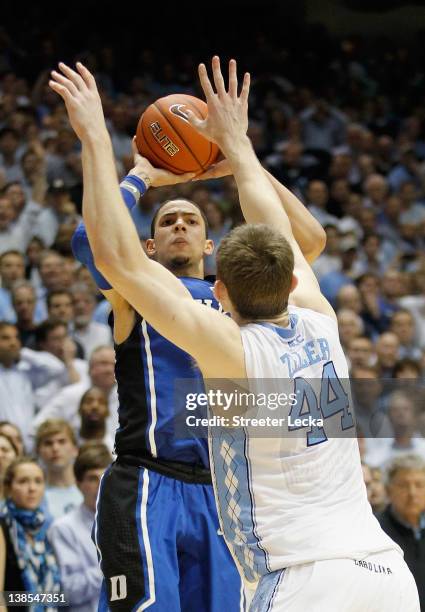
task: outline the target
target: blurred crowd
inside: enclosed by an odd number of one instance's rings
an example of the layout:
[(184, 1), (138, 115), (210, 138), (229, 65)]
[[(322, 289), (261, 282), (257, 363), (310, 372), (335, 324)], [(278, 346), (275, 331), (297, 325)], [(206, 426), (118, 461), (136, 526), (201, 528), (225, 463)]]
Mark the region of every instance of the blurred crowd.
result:
[[(336, 309), (342, 345), (349, 363), (368, 496), (385, 529), (403, 546), (416, 576), (425, 584), (424, 536), (425, 484), (425, 76), (417, 56), (411, 49), (384, 41), (370, 49), (357, 37), (334, 41), (318, 29), (308, 51), (299, 52), (257, 32), (254, 53), (247, 51), (242, 62), (252, 73), (249, 135), (262, 164), (297, 196), (326, 229), (327, 246), (313, 266), (323, 292)], [(94, 550), (84, 549), (100, 474), (111, 458), (118, 405), (112, 336), (108, 322), (109, 308), (86, 269), (74, 260), (69, 241), (81, 218), (82, 188), (81, 150), (60, 98), (48, 88), (49, 71), (60, 56), (58, 42), (47, 36), (40, 39), (32, 68), (4, 29), (0, 37), (0, 478), (5, 504), (2, 528), (7, 535), (15, 521), (25, 529), (19, 509), (41, 508), (55, 520), (51, 531), (55, 554), (46, 540), (42, 554), (46, 580), (51, 580), (52, 593), (61, 579), (75, 610), (92, 610), (101, 584)], [(121, 179), (132, 167), (131, 141), (141, 112), (156, 98), (176, 91), (200, 96), (196, 75), (197, 54), (186, 52), (164, 60), (153, 47), (140, 50), (133, 74), (124, 79), (117, 67), (120, 54), (115, 46), (101, 45), (94, 51), (75, 54), (96, 74)], [(204, 211), (216, 246), (229, 230), (242, 221), (235, 184), (231, 176), (218, 180), (149, 190), (132, 214), (141, 239), (150, 237), (150, 221), (160, 202), (180, 194), (195, 201)], [(35, 577), (21, 570), (20, 557), (39, 567), (20, 539), (6, 544), (16, 557), (16, 580), (23, 580), (28, 591)], [(13, 485), (22, 471), (29, 474), (25, 482), (38, 486), (36, 494), (17, 495)], [(206, 274), (215, 274), (214, 256), (206, 260)], [(22, 458), (24, 453), (34, 453), (38, 459)], [(89, 451), (100, 444), (103, 453)], [(81, 446), (83, 459), (75, 461)]]

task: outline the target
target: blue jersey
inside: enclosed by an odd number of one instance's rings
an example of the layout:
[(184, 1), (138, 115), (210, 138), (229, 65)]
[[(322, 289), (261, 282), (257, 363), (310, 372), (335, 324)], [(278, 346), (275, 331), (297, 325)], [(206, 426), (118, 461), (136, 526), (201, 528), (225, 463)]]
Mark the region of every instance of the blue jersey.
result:
[[(177, 406), (175, 402), (175, 380), (180, 379), (193, 379), (194, 387), (202, 385), (202, 375), (189, 354), (181, 350), (158, 333), (137, 314), (136, 322), (128, 339), (116, 347), (116, 377), (118, 384), (120, 426), (116, 434), (116, 451), (118, 455), (150, 456), (154, 459), (183, 462), (209, 467), (207, 440), (197, 437), (175, 436), (176, 416), (185, 410), (184, 404)], [(196, 301), (216, 309), (220, 307), (213, 294), (213, 286), (209, 281), (193, 278), (180, 278), (182, 282)]]

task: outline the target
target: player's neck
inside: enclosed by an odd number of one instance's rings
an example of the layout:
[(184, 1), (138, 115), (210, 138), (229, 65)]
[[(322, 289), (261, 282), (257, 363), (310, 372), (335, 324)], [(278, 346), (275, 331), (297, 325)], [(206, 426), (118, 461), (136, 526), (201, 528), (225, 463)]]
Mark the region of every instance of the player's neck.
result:
[(236, 313), (231, 315), (234, 320), (237, 324), (241, 326), (254, 323), (269, 323), (283, 328), (288, 327), (289, 323), (289, 315), (287, 310), (276, 317), (267, 318), (263, 317), (258, 319), (245, 319)]
[(204, 279), (204, 269), (203, 262), (198, 263), (189, 263), (183, 266), (171, 266), (168, 268), (175, 276), (179, 277), (183, 277)]

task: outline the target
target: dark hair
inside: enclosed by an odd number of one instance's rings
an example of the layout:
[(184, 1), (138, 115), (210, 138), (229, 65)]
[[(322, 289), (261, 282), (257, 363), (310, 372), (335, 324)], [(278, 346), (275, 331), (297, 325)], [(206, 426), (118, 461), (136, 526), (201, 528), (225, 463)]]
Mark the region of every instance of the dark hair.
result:
[(52, 299), (54, 297), (57, 295), (67, 295), (70, 299), (72, 303), (72, 301), (73, 297), (71, 292), (67, 289), (56, 289), (58, 290), (53, 290), (47, 293), (46, 300), (48, 309), (50, 308)]
[(19, 452), (14, 441), (13, 440), (9, 435), (1, 431), (0, 432), (0, 438), (2, 437), (7, 440), (13, 449), (15, 453), (15, 456), (17, 457), (19, 456)]
[(398, 374), (407, 368), (415, 370), (419, 377), (421, 373), (421, 367), (418, 361), (408, 358), (404, 358), (397, 361), (393, 369), (392, 376), (394, 378), (396, 378)]
[(38, 348), (42, 342), (43, 344), (47, 340), (49, 333), (59, 327), (65, 327), (67, 330), (67, 325), (64, 321), (57, 319), (47, 319), (38, 325), (35, 330), (35, 337), (37, 346)]
[(257, 319), (274, 317), (282, 313), (287, 307), (292, 282), (294, 266), (294, 255), (290, 245), (281, 233), (266, 225), (243, 225), (236, 228), (223, 238), (217, 251), (217, 277), (225, 284), (230, 298), (238, 313), (245, 319)]
[(206, 238), (208, 238), (209, 227), (207, 219), (203, 211), (198, 204), (192, 201), (185, 198), (175, 198), (164, 201), (166, 202), (162, 203), (154, 215), (151, 223), (150, 234), (151, 238), (154, 238), (156, 222), (158, 218), (159, 214), (163, 207), (171, 202), (176, 201), (184, 201), (191, 204), (198, 209), (204, 222)]
[(73, 467), (75, 477), (78, 483), (82, 481), (87, 471), (97, 469), (106, 469), (112, 461), (112, 457), (106, 445), (100, 442), (90, 442), (83, 445), (80, 449)]

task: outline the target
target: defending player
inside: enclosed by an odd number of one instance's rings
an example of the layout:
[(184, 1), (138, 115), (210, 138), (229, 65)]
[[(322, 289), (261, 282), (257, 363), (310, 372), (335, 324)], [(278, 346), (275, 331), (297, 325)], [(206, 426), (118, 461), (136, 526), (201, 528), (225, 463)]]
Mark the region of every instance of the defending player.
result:
[[(242, 207), (251, 217), (260, 216), (271, 226), (247, 226), (234, 230), (221, 244), (217, 257), (216, 296), (232, 318), (197, 304), (178, 279), (143, 253), (134, 226), (120, 199), (111, 146), (94, 77), (79, 63), (76, 72), (61, 64), (62, 75), (54, 71), (51, 87), (64, 98), (71, 123), (83, 145), (84, 196), (83, 213), (98, 268), (130, 304), (159, 332), (195, 358), (205, 378), (253, 379), (266, 377), (281, 379), (282, 391), (296, 388), (299, 401), (293, 408), (300, 416), (307, 396), (309, 413), (321, 414), (324, 420), (336, 415), (343, 430), (354, 426), (346, 396), (340, 393), (340, 380), (349, 376), (339, 339), (334, 312), (319, 290), (316, 279), (294, 239), (289, 221), (245, 134), (249, 77), (245, 76), (241, 95), (238, 99), (235, 62), (230, 63), (228, 93), (225, 89), (217, 58), (212, 61), (217, 94), (212, 88), (203, 65), (199, 70), (208, 105), (208, 118), (203, 123), (191, 118), (201, 132), (217, 143), (230, 163), (237, 184)], [(318, 425), (303, 438), (287, 438), (282, 449), (282, 439), (254, 439), (249, 428), (240, 429), (234, 445), (224, 432), (218, 448), (214, 440), (211, 447), (217, 497), (225, 536), (247, 578), (262, 577), (251, 609), (289, 612), (310, 609), (344, 612), (375, 610), (416, 612), (420, 609), (416, 586), (397, 546), (382, 532), (367, 502), (356, 439), (326, 438), (325, 426)], [(320, 370), (322, 392), (319, 397), (308, 381), (317, 379)], [(141, 513), (145, 512), (143, 493), (149, 488), (145, 481), (141, 495)], [(102, 219), (104, 233), (97, 232), (97, 220)], [(329, 384), (338, 401), (331, 404)], [(294, 363), (298, 363), (298, 377), (294, 377)]]
[[(221, 534), (213, 494), (206, 440), (196, 439), (173, 440), (173, 420), (179, 407), (175, 406), (174, 383), (175, 378), (196, 378), (200, 376), (189, 355), (165, 339), (140, 317), (96, 269), (83, 224), (74, 234), (73, 245), (75, 256), (89, 268), (102, 291), (113, 306), (116, 349), (116, 371), (120, 400), (120, 427), (116, 436), (117, 462), (103, 480), (97, 519), (96, 539), (102, 559), (102, 569), (107, 579), (107, 593), (103, 593), (101, 609), (108, 605), (114, 609), (125, 609), (139, 602), (151, 609), (170, 610), (240, 610), (242, 597), (240, 579)], [(147, 242), (148, 253), (177, 276), (195, 299), (208, 306), (218, 308), (210, 283), (204, 280), (203, 255), (212, 252), (213, 245), (207, 236), (206, 221), (197, 206), (185, 199), (166, 202), (156, 214), (152, 224), (152, 239)], [(307, 256), (313, 260), (323, 248), (323, 230), (293, 195), (269, 175), (291, 218), (295, 233)], [(121, 193), (129, 209), (136, 204), (147, 185), (158, 186), (187, 181), (192, 175), (178, 176), (154, 167), (137, 154), (134, 168), (121, 184)], [(149, 479), (148, 512), (141, 517), (145, 524), (145, 534), (138, 535), (136, 511), (140, 506), (139, 493), (143, 483)], [(202, 178), (222, 176), (230, 171), (223, 161), (206, 173)], [(149, 558), (137, 545), (138, 540), (150, 542), (151, 568)], [(113, 597), (119, 593), (124, 574), (128, 594), (123, 600)], [(118, 538), (110, 540), (111, 529), (118, 530)]]

